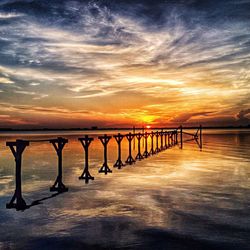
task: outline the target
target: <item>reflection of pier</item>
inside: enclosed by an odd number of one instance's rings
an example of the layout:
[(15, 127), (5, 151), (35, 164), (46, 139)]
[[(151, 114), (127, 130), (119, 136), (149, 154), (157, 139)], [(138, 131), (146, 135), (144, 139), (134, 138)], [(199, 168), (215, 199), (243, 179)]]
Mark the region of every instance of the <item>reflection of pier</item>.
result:
[[(195, 133), (187, 132), (183, 130), (182, 126), (176, 129), (156, 131), (146, 132), (143, 131), (138, 133), (134, 132), (123, 135), (119, 133), (113, 136), (107, 135), (99, 136), (98, 138), (102, 143), (104, 151), (104, 161), (102, 166), (99, 170), (99, 173), (112, 173), (112, 171), (108, 165), (108, 144), (112, 137), (116, 140), (118, 148), (118, 159), (113, 166), (119, 169), (126, 165), (122, 162), (121, 151), (121, 143), (124, 137), (127, 137), (129, 153), (125, 164), (134, 164), (138, 160), (142, 160), (176, 145), (179, 145), (182, 150), (184, 142), (188, 142), (195, 141), (201, 150), (202, 148), (202, 127), (200, 126)], [(64, 146), (68, 143), (67, 139), (60, 137), (56, 138), (43, 140), (19, 140), (6, 142), (6, 146), (10, 148), (15, 160), (16, 174), (15, 178), (16, 182), (15, 181), (16, 188), (13, 196), (9, 203), (6, 204), (6, 208), (16, 208), (16, 210), (25, 210), (33, 205), (27, 205), (22, 195), (22, 183), (21, 179), (22, 165), (22, 156), (26, 147), (30, 146), (30, 143), (47, 142), (51, 143), (56, 151), (58, 159), (58, 174), (54, 184), (50, 189), (50, 191), (55, 191), (59, 193), (68, 191), (68, 188), (63, 184), (62, 177), (62, 154)], [(85, 155), (85, 163), (83, 171), (79, 179), (84, 179), (86, 184), (90, 180), (94, 180), (94, 178), (89, 171), (89, 149), (90, 143), (95, 139), (86, 135), (78, 139), (81, 143), (83, 147)], [(132, 140), (135, 144), (135, 137), (137, 140), (138, 149), (134, 160), (132, 152)], [(150, 136), (151, 142), (148, 146), (148, 140)], [(144, 149), (144, 152), (140, 151)]]

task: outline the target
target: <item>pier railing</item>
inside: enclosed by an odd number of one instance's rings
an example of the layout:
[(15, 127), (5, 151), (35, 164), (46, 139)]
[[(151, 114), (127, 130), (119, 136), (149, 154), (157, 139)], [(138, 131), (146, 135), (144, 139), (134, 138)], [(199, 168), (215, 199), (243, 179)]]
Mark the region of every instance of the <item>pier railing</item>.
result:
[[(184, 142), (196, 141), (197, 145), (202, 149), (202, 127), (197, 128), (195, 133), (184, 131), (182, 126), (178, 127), (179, 128), (168, 130), (162, 129), (158, 131), (144, 132), (144, 131), (136, 133), (134, 128), (133, 133), (108, 135), (106, 134), (98, 137), (98, 138), (103, 146), (103, 165), (99, 168), (99, 173), (103, 173), (106, 175), (113, 172), (108, 165), (108, 145), (111, 138), (115, 139), (117, 143), (118, 153), (117, 161), (114, 163), (113, 167), (120, 169), (127, 165), (131, 165), (136, 163), (136, 161), (140, 161), (177, 145), (182, 149)], [(15, 160), (15, 189), (14, 194), (10, 202), (6, 204), (6, 208), (16, 208), (16, 210), (24, 210), (30, 207), (26, 203), (22, 195), (22, 180), (21, 176), (22, 170), (22, 156), (25, 149), (27, 147), (32, 143), (47, 142), (52, 144), (54, 149), (55, 149), (58, 160), (58, 167), (57, 165), (58, 173), (54, 185), (50, 187), (50, 191), (60, 193), (69, 191), (68, 189), (64, 184), (62, 179), (63, 157), (63, 148), (68, 143), (68, 139), (61, 137), (43, 140), (22, 140), (18, 139), (15, 141), (9, 141), (5, 144), (10, 148)], [(94, 138), (87, 135), (85, 136), (78, 138), (83, 147), (85, 156), (85, 161), (82, 174), (79, 177), (80, 180), (84, 180), (86, 184), (95, 178), (90, 174), (89, 167), (89, 147)], [(126, 138), (128, 142), (128, 157), (124, 164), (122, 161), (121, 152), (122, 142)], [(135, 149), (135, 140), (137, 140), (137, 154), (134, 159), (132, 155), (132, 142)], [(149, 140), (151, 141), (150, 149), (148, 144)], [(144, 152), (142, 152), (141, 143), (144, 148)]]

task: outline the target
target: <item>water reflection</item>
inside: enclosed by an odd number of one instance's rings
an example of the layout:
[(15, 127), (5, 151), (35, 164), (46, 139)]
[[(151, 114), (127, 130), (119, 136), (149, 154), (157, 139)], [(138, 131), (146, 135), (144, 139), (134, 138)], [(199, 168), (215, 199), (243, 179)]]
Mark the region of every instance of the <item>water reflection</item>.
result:
[[(77, 179), (82, 174), (84, 163), (84, 157), (82, 145), (77, 141), (78, 135), (62, 135), (69, 139), (63, 151), (63, 181), (69, 188), (69, 192), (46, 200), (51, 195), (49, 189), (57, 175), (57, 159), (54, 149), (49, 143), (43, 142), (38, 144), (34, 143), (25, 150), (23, 157), (23, 193), (28, 205), (37, 200), (38, 205), (19, 214), (14, 210), (5, 210), (5, 204), (13, 194), (14, 187), (14, 162), (12, 154), (5, 145), (6, 139), (11, 137), (2, 136), (0, 142), (1, 153), (0, 162), (0, 235), (0, 248), (8, 247), (13, 248), (37, 249), (76, 248), (96, 249), (101, 248), (156, 249), (209, 249), (216, 248), (233, 249), (238, 248), (247, 249), (249, 243), (250, 221), (249, 199), (250, 191), (250, 170), (249, 165), (250, 133), (246, 131), (209, 131), (204, 134), (203, 149), (202, 153), (194, 142), (184, 143), (183, 151), (176, 147), (171, 148), (149, 158), (139, 161), (134, 165), (128, 165), (120, 169), (112, 168), (113, 173), (107, 175), (99, 174), (98, 170), (103, 162), (103, 147), (96, 135), (89, 149), (89, 170), (96, 179), (87, 185)], [(108, 156), (108, 163), (110, 167), (117, 161), (117, 142), (113, 139), (109, 141)], [(124, 139), (122, 143), (121, 154), (123, 163), (128, 158), (128, 142)], [(134, 149), (132, 146), (132, 155), (135, 159), (137, 152), (137, 141)], [(50, 138), (52, 135), (36, 135), (35, 138)], [(34, 138), (34, 135), (26, 135), (22, 138)], [(141, 143), (141, 151), (145, 151), (145, 144)], [(148, 150), (150, 147), (150, 140), (148, 140)], [(16, 135), (10, 139), (15, 139)]]

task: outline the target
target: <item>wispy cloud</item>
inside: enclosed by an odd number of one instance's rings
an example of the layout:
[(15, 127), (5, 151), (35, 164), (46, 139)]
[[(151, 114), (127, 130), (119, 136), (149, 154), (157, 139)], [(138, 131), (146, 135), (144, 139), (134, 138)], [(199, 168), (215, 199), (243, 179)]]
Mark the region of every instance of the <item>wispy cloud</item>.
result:
[[(53, 109), (60, 106), (72, 113), (77, 122), (82, 107), (93, 112), (82, 116), (81, 125), (86, 120), (100, 119), (104, 124), (109, 124), (116, 116), (125, 123), (139, 123), (182, 122), (191, 120), (198, 115), (200, 120), (212, 119), (217, 120), (214, 110), (233, 118), (242, 109), (248, 109), (250, 105), (249, 100), (241, 107), (238, 102), (249, 96), (250, 66), (249, 62), (250, 52), (250, 21), (236, 14), (230, 19), (226, 18), (236, 5), (243, 11), (247, 2), (230, 1), (229, 5), (218, 4), (222, 10), (219, 14), (216, 5), (208, 4), (206, 8), (195, 1), (171, 3), (160, 1), (153, 7), (142, 1), (136, 1), (134, 6), (124, 2), (108, 4), (104, 2), (86, 1), (62, 1), (59, 5), (55, 0), (45, 4), (41, 1), (34, 1), (33, 5), (28, 1), (4, 1), (0, 6), (0, 97), (3, 102), (15, 105), (30, 105), (33, 111), (26, 115), (31, 122), (38, 113), (33, 107)], [(22, 113), (19, 109), (12, 113), (10, 117), (19, 119)], [(55, 116), (65, 119), (65, 114), (56, 110)], [(103, 120), (98, 114), (107, 114), (108, 118)], [(220, 17), (224, 15), (225, 21)]]

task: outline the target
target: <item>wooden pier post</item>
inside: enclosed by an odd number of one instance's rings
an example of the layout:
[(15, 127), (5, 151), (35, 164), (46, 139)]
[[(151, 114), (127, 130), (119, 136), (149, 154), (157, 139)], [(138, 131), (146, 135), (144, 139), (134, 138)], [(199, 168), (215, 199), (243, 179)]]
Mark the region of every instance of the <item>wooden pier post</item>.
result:
[(141, 153), (141, 149), (140, 144), (141, 146), (141, 140), (143, 136), (140, 132), (137, 134), (136, 133), (136, 137), (138, 141), (138, 152), (136, 156), (136, 160), (142, 160), (143, 159), (143, 155)]
[(83, 172), (79, 178), (80, 179), (86, 180), (85, 181), (86, 185), (89, 181), (90, 180), (94, 180), (94, 179), (93, 175), (92, 177), (89, 171), (88, 154), (89, 151), (88, 151), (90, 144), (94, 139), (89, 137), (87, 136), (89, 135), (84, 135), (86, 136), (82, 138), (78, 138), (78, 139), (81, 143), (84, 149), (85, 153), (85, 164)]
[[(16, 173), (15, 180), (16, 188), (13, 196), (10, 202), (6, 204), (6, 208), (10, 209), (11, 208), (16, 208), (16, 210), (23, 210), (27, 208), (26, 202), (25, 201), (22, 196), (22, 189), (21, 174), (22, 154), (27, 146), (29, 146), (29, 141), (19, 140), (14, 141), (16, 142), (6, 142), (6, 146), (8, 146), (11, 150), (14, 157), (15, 158), (16, 168), (15, 175)], [(16, 199), (16, 203), (15, 201)]]
[(102, 142), (104, 149), (104, 162), (102, 166), (99, 170), (99, 173), (105, 173), (105, 175), (108, 173), (112, 173), (112, 170), (108, 167), (107, 158), (107, 147), (109, 140), (110, 142), (111, 136), (107, 136), (105, 133), (104, 136), (99, 136), (98, 139)]
[(155, 154), (154, 147), (154, 137), (155, 133), (153, 131), (150, 133), (151, 141), (151, 149), (149, 153), (151, 155)]
[(54, 184), (50, 189), (50, 191), (56, 191), (60, 193), (63, 192), (67, 192), (68, 190), (68, 188), (63, 184), (62, 179), (62, 151), (66, 143), (68, 143), (68, 140), (64, 138), (60, 137), (56, 138), (58, 139), (53, 139), (49, 141), (53, 146), (56, 151), (58, 158), (58, 175)]
[(148, 149), (148, 145), (147, 140), (149, 135), (146, 131), (144, 134), (145, 142), (145, 150), (143, 154), (143, 155), (146, 159), (149, 155)]
[(135, 161), (132, 156), (132, 152), (131, 145), (132, 141), (135, 136), (135, 135), (130, 133), (126, 135), (126, 137), (129, 143), (129, 154), (127, 160), (126, 159), (125, 163), (131, 165), (135, 163)]
[(114, 167), (118, 167), (116, 168), (121, 169), (122, 166), (125, 166), (125, 164), (123, 164), (121, 157), (121, 143), (124, 137), (124, 135), (121, 135), (119, 132), (118, 135), (114, 135), (113, 137), (114, 137), (118, 145), (118, 158), (115, 164), (114, 163)]

